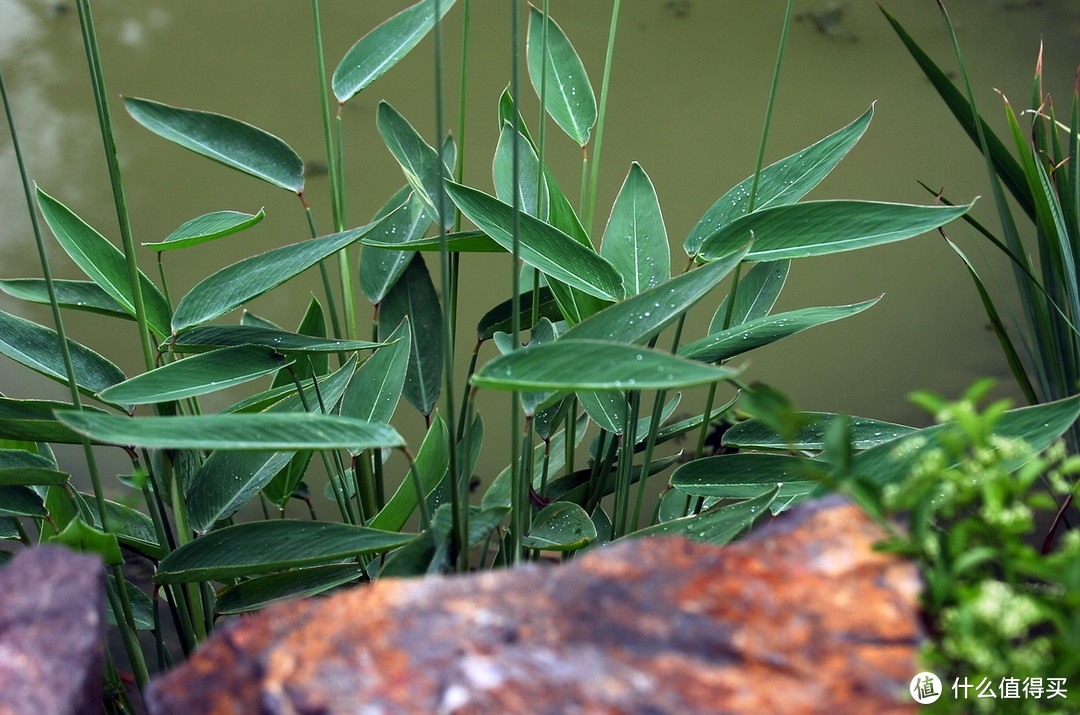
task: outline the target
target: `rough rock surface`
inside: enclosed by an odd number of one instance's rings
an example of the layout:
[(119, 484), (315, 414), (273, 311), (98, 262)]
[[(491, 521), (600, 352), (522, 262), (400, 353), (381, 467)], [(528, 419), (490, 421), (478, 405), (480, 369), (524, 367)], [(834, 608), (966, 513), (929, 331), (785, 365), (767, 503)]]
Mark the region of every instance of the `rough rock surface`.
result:
[(381, 581), (327, 598), (282, 604), (226, 625), (190, 661), (154, 683), (149, 701), (155, 713), (497, 713), (906, 712), (914, 710), (906, 687), (916, 668), (918, 576), (912, 565), (869, 550), (882, 533), (853, 506), (836, 504), (799, 509), (778, 519), (751, 538), (723, 549), (678, 539), (642, 539), (599, 550), (559, 567), (532, 566), (474, 576)]
[(103, 572), (100, 559), (53, 545), (20, 551), (0, 572), (0, 714), (47, 713), (61, 715), (100, 712), (103, 657)]

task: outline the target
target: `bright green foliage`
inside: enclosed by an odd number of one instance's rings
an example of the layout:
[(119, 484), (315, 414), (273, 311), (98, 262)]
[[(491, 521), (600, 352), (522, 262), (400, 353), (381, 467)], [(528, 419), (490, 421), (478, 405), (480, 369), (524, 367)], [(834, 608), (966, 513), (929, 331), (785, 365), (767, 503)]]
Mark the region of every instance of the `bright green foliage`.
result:
[(250, 214), (234, 211), (220, 211), (202, 215), (184, 223), (159, 243), (144, 243), (143, 245), (157, 251), (171, 250), (195, 245), (227, 236), (249, 228), (260, 222), (266, 215), (261, 208), (257, 214)]

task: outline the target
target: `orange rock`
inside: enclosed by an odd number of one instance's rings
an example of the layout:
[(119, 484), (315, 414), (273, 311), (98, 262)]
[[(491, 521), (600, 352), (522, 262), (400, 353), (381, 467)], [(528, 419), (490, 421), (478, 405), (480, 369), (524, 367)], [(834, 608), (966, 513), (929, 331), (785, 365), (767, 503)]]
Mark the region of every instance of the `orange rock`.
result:
[(393, 713), (397, 712), (492, 713), (913, 712), (906, 686), (917, 669), (919, 580), (914, 566), (870, 549), (882, 532), (855, 507), (831, 502), (797, 508), (741, 542), (722, 548), (670, 538), (632, 540), (590, 553), (561, 567), (530, 566), (472, 576), (380, 581), (323, 599), (281, 604), (224, 626), (190, 661), (155, 682), (149, 695), (152, 713)]

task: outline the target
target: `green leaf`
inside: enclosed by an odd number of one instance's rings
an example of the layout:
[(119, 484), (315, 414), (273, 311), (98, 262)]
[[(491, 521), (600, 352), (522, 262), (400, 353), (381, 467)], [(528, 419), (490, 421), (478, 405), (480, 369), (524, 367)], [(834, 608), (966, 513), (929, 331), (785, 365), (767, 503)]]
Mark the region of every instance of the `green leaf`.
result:
[[(740, 279), (735, 296), (735, 303), (731, 310), (730, 321), (727, 327), (734, 326), (769, 315), (786, 281), (790, 266), (790, 261), (783, 260), (757, 263)], [(729, 294), (721, 303), (714, 315), (708, 330), (709, 335), (723, 330), (731, 297)]]
[(120, 404), (144, 404), (174, 401), (223, 389), (273, 373), (292, 364), (294, 360), (288, 359), (273, 349), (254, 345), (234, 346), (188, 357), (152, 370), (106, 389), (99, 395), (100, 399)]
[[(131, 315), (135, 315), (135, 311), (126, 259), (120, 250), (63, 204), (37, 188), (37, 201), (43, 217), (60, 244), (72, 259), (92, 280), (115, 300)], [(170, 306), (156, 286), (140, 270), (139, 281), (146, 311), (146, 319), (152, 330), (161, 337), (169, 335)]]
[[(539, 488), (545, 463), (548, 467), (549, 474), (555, 473), (563, 467), (565, 456), (566, 430), (559, 430), (551, 439), (550, 444), (542, 443), (535, 446), (532, 453), (534, 481), (533, 488)], [(511, 468), (508, 464), (492, 481), (482, 498), (481, 503), (482, 508), (512, 507), (512, 495)], [(588, 416), (583, 414), (576, 419), (574, 432), (575, 446), (579, 444), (585, 434), (588, 423)]]
[[(539, 296), (538, 312), (540, 317), (556, 322), (562, 319), (562, 315), (550, 289), (542, 286), (538, 291), (528, 291), (520, 295), (520, 317), (522, 325), (528, 324), (532, 314), (534, 296)], [(482, 341), (490, 339), (498, 332), (509, 332), (512, 328), (512, 310), (513, 300), (509, 298), (485, 313), (477, 324), (477, 340)]]
[(284, 246), (240, 261), (215, 272), (192, 288), (181, 300), (173, 316), (172, 325), (173, 332), (177, 333), (218, 317), (287, 281), (322, 260), (357, 241), (376, 226), (368, 225), (347, 231)]
[(342, 399), (340, 412), (343, 416), (388, 424), (395, 411), (403, 390), (411, 351), (411, 330), (407, 316), (387, 338), (390, 344), (375, 351), (356, 371)]
[[(435, 20), (435, 0), (423, 0), (389, 18), (355, 43), (343, 57), (332, 76), (332, 89), (339, 102), (344, 103), (387, 71), (403, 57), (433, 28)], [(456, 0), (441, 0), (439, 7), (439, 17), (443, 17)]]
[(695, 516), (675, 519), (637, 531), (629, 535), (632, 538), (644, 536), (679, 536), (716, 545), (723, 545), (733, 540), (752, 525), (757, 519), (768, 512), (778, 493), (778, 489), (775, 488), (759, 496), (728, 506), (711, 509)]
[[(137, 510), (107, 499), (105, 503), (109, 532), (114, 535), (121, 544), (134, 549), (152, 559), (159, 560), (165, 553), (159, 543), (153, 522), (149, 516)], [(95, 512), (94, 517), (94, 526), (100, 529), (100, 523)]]
[[(873, 116), (874, 106), (850, 124), (814, 144), (763, 169), (760, 173), (755, 201), (755, 210), (795, 203), (821, 182), (855, 145), (861, 139)], [(748, 212), (751, 188), (755, 177), (749, 176), (716, 201), (694, 227), (684, 244), (687, 255), (696, 255), (704, 239)]]
[(63, 485), (67, 483), (70, 478), (69, 474), (54, 469), (50, 467), (30, 466), (12, 466), (10, 467), (0, 467), (0, 486), (38, 486)]
[(790, 444), (777, 432), (759, 419), (751, 419), (735, 424), (724, 433), (723, 444), (742, 448), (761, 449), (791, 449), (819, 451), (825, 449), (825, 436), (830, 425), (837, 420), (844, 419), (849, 421), (851, 445), (854, 449), (867, 449), (913, 432), (916, 428), (867, 418), (819, 412), (798, 413), (808, 424), (799, 430)]
[(162, 560), (154, 577), (156, 584), (169, 584), (229, 579), (309, 565), (329, 563), (389, 550), (408, 542), (414, 535), (393, 533), (365, 527), (338, 523), (286, 520), (272, 520), (231, 526), (203, 535), (176, 549)]
[(303, 164), (299, 156), (281, 139), (249, 124), (220, 114), (171, 106), (144, 99), (124, 97), (123, 101), (128, 112), (136, 121), (154, 133), (187, 149), (225, 165), (293, 192), (301, 193), (304, 185)]
[[(414, 460), (416, 470), (426, 496), (430, 494), (443, 478), (447, 471), (450, 457), (449, 448), (450, 436), (445, 422), (438, 414), (433, 420)], [(412, 476), (407, 474), (391, 498), (369, 524), (374, 528), (397, 532), (402, 528), (418, 504), (415, 482)]]
[(444, 228), (449, 229), (452, 224), (453, 216), (452, 208), (440, 184), (440, 175), (446, 177), (450, 176), (436, 150), (425, 142), (408, 121), (386, 101), (381, 101), (378, 106), (377, 125), (384, 142), (400, 165), (407, 180), (423, 203), (429, 219), (437, 224), (440, 224), (440, 202), (445, 215)]
[(364, 573), (363, 567), (355, 563), (325, 565), (298, 569), (254, 578), (224, 589), (218, 593), (215, 609), (220, 615), (235, 614), (257, 610), (276, 601), (293, 598), (310, 597), (361, 578)]
[[(448, 252), (469, 253), (506, 253), (505, 249), (485, 234), (479, 231), (464, 231), (446, 234), (445, 239)], [(388, 251), (405, 255), (409, 252), (426, 252), (433, 253), (442, 251), (443, 237), (437, 236), (431, 236), (398, 243), (382, 238), (365, 238), (360, 241), (364, 246)], [(425, 220), (430, 222), (425, 213)]]
[(56, 413), (59, 419), (74, 430), (97, 440), (112, 444), (168, 449), (284, 450), (319, 449), (359, 449), (402, 446), (403, 440), (389, 425), (367, 422), (338, 416), (312, 413), (286, 414), (266, 413), (134, 418), (69, 411)]
[(641, 390), (652, 389), (670, 389), (710, 383), (734, 377), (739, 371), (707, 366), (659, 351), (595, 340), (572, 340), (565, 337), (556, 341), (496, 358), (485, 365), (472, 377), (472, 383), (478, 387), (515, 390), (564, 390), (585, 391), (623, 389)]
[(610, 306), (588, 318), (566, 332), (565, 337), (571, 339), (599, 339), (625, 343), (644, 342), (659, 334), (662, 330), (674, 322), (722, 280), (742, 259), (749, 246), (731, 255), (667, 281), (628, 299)]
[[(558, 24), (531, 5), (527, 45), (527, 62), (530, 79), (539, 97), (543, 78), (546, 111), (565, 132), (580, 145), (584, 146), (588, 143), (591, 131), (597, 120), (597, 107), (595, 97), (584, 67), (578, 55)], [(547, 36), (546, 54), (541, 46), (545, 23)]]
[[(116, 300), (95, 283), (89, 281), (61, 280), (54, 279), (53, 283), (58, 303), (61, 307), (91, 312), (131, 320), (135, 319)], [(0, 280), (0, 289), (9, 295), (29, 302), (48, 305), (50, 300), (45, 280), (33, 278)]]
[(764, 209), (742, 216), (704, 239), (697, 254), (700, 261), (711, 261), (726, 255), (752, 238), (754, 243), (745, 261), (768, 261), (821, 255), (863, 248), (906, 239), (933, 230), (966, 213), (973, 205), (951, 206), (925, 206), (877, 202), (841, 200), (796, 203)]
[(161, 242), (141, 244), (155, 251), (163, 251), (187, 247), (214, 240), (242, 231), (260, 222), (265, 216), (264, 210), (260, 209), (255, 215), (229, 210), (219, 211), (205, 214), (185, 222)]
[[(136, 630), (152, 630), (155, 626), (153, 614), (156, 606), (153, 600), (137, 586), (124, 579), (123, 586), (126, 590), (132, 607), (132, 614)], [(111, 626), (117, 626), (117, 620), (112, 608), (112, 603), (110, 599), (105, 599), (105, 609), (106, 623)], [(116, 581), (112, 574), (108, 574), (109, 581), (115, 585)]]
[(18, 485), (0, 486), (0, 516), (30, 517), (37, 518), (45, 518), (48, 514), (42, 499), (37, 493), (26, 486)]
[(411, 349), (404, 386), (405, 398), (425, 415), (430, 414), (438, 397), (441, 386), (443, 365), (443, 320), (438, 296), (422, 257), (416, 255), (412, 260), (405, 272), (384, 299), (379, 312), (379, 336), (388, 336), (408, 317)]
[(102, 556), (106, 564), (111, 565), (122, 564), (124, 560), (115, 535), (106, 533), (89, 525), (79, 517), (69, 521), (62, 531), (48, 539), (46, 543), (59, 543), (81, 552), (88, 553), (96, 553)]
[(681, 491), (694, 496), (740, 499), (757, 497), (772, 490), (776, 492), (776, 502), (785, 504), (806, 498), (817, 486), (818, 482), (807, 478), (803, 458), (789, 455), (757, 453), (748, 452), (702, 458), (682, 465), (671, 474), (670, 485)]
[(391, 199), (383, 210), (404, 206), (401, 210), (394, 212), (393, 218), (381, 224), (364, 238), (359, 267), (359, 284), (362, 291), (371, 303), (379, 305), (405, 270), (412, 257), (407, 251), (389, 250), (366, 244), (370, 241), (380, 241), (386, 244), (398, 245), (415, 241), (421, 237), (432, 224), (425, 210), (424, 203), (415, 191), (407, 191), (407, 197), (393, 207), (389, 206), (397, 197)]
[[(55, 331), (32, 322), (0, 311), (0, 353), (33, 370), (63, 384), (68, 384), (59, 337)], [(68, 346), (75, 371), (75, 376), (79, 390), (85, 394), (94, 395), (112, 385), (123, 381), (125, 377), (117, 367), (96, 352), (69, 339)]]
[[(58, 443), (81, 444), (83, 437), (59, 422), (54, 415), (55, 410), (68, 409), (72, 406), (68, 402), (33, 400), (19, 400), (7, 398), (0, 398), (0, 439)], [(104, 411), (85, 405), (82, 410), (99, 414), (106, 414)]]
[(308, 353), (351, 352), (359, 350), (369, 350), (386, 344), (381, 342), (338, 340), (289, 332), (283, 330), (246, 325), (208, 325), (193, 328), (182, 333), (163, 347), (179, 353), (203, 352), (229, 346), (262, 346), (283, 353)]
[[(288, 384), (293, 384), (297, 381), (306, 381), (315, 376), (323, 376), (329, 372), (329, 356), (326, 351), (316, 351), (303, 355), (301, 360), (292, 368), (279, 369), (271, 385), (272, 388)], [(313, 295), (296, 331), (298, 335), (323, 340), (327, 339), (327, 328), (325, 315), (321, 305)]]
[(533, 518), (529, 531), (522, 536), (522, 545), (527, 548), (555, 551), (573, 551), (581, 548), (597, 538), (596, 528), (589, 515), (581, 506), (570, 502), (553, 502), (542, 509)]
[(636, 295), (670, 279), (670, 251), (667, 234), (657, 196), (651, 180), (637, 162), (633, 162), (613, 206), (604, 234), (600, 252), (603, 257), (607, 258), (623, 277), (627, 295)]
[(518, 148), (518, 209), (542, 220), (547, 219), (549, 201), (546, 180), (541, 169), (539, 159), (530, 142), (508, 123), (503, 123), (493, 163), (493, 179), (497, 197), (505, 203), (513, 205), (514, 181), (513, 163), (514, 155), (513, 147), (516, 140)]
[(840, 306), (808, 308), (765, 316), (710, 335), (681, 347), (677, 353), (689, 358), (711, 363), (725, 360), (737, 355), (768, 344), (815, 326), (842, 319), (863, 311), (878, 302), (879, 298), (859, 303)]
[[(557, 280), (603, 300), (614, 301), (623, 297), (622, 278), (612, 265), (592, 250), (552, 226), (524, 213), (520, 213), (519, 238), (521, 260)], [(446, 181), (447, 191), (465, 216), (507, 251), (513, 251), (513, 208), (493, 197), (471, 188)]]

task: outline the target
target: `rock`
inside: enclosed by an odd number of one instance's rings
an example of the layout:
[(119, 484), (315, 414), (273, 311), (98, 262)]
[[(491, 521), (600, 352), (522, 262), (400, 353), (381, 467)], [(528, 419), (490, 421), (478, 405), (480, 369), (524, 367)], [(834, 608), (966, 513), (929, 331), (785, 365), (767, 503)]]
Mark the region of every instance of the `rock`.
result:
[(473, 713), (908, 712), (914, 709), (906, 688), (917, 667), (919, 578), (913, 565), (870, 549), (883, 533), (855, 507), (833, 503), (795, 509), (744, 541), (722, 548), (671, 538), (626, 541), (554, 567), (531, 566), (472, 576), (380, 581), (331, 596), (279, 605), (227, 624), (188, 662), (152, 684), (149, 701), (153, 713)]
[(0, 570), (0, 714), (45, 713), (62, 715), (100, 712), (103, 662), (104, 610), (103, 572), (100, 559), (53, 545), (22, 550)]

